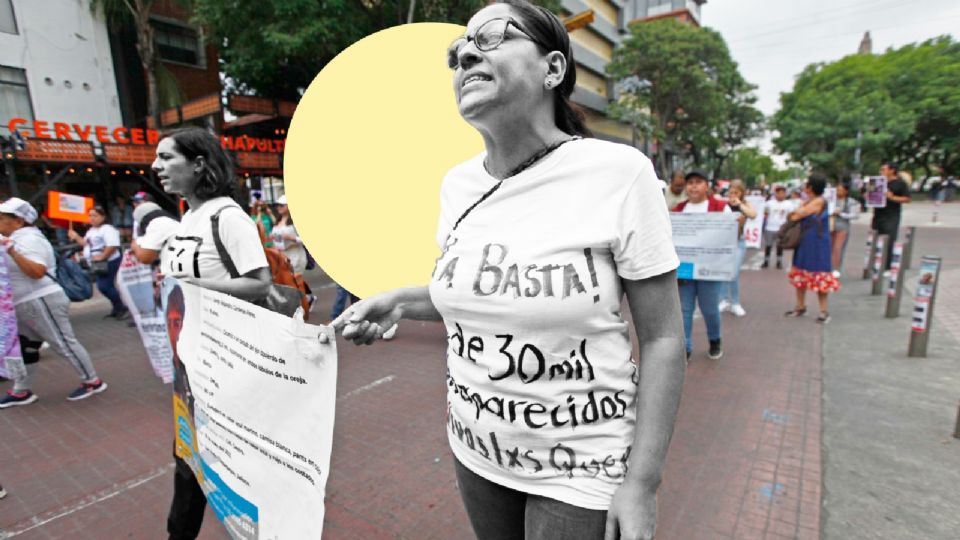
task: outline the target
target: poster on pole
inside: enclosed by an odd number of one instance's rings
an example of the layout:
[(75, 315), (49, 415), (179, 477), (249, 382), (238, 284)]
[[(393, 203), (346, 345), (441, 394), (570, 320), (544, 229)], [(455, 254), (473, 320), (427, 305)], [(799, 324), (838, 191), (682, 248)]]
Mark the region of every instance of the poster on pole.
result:
[(2, 355), (0, 355), (0, 376), (9, 379), (25, 374), (19, 339), (19, 335), (10, 281), (9, 271), (6, 264), (6, 257), (0, 257), (0, 347), (2, 347)]
[(731, 213), (686, 213), (672, 212), (670, 215), (673, 233), (673, 240), (680, 264), (677, 270), (677, 278), (713, 281), (731, 281), (736, 274), (738, 231), (739, 226), (735, 215)]
[(932, 298), (933, 298), (940, 267), (940, 260), (932, 258), (925, 258), (921, 262), (916, 289), (912, 321), (912, 331), (920, 333), (928, 331), (930, 325), (929, 322)]
[(835, 214), (837, 205), (837, 188), (834, 186), (828, 186), (824, 188), (823, 196), (826, 201), (828, 205), (828, 215), (832, 216)]
[(863, 189), (866, 206), (868, 208), (882, 208), (886, 207), (887, 178), (880, 176), (873, 176), (865, 179)]
[(744, 198), (751, 205), (757, 213), (755, 217), (747, 220), (744, 225), (743, 235), (747, 248), (751, 248), (760, 249), (762, 242), (762, 231), (764, 222), (765, 200), (764, 196), (757, 196), (751, 195)]
[[(323, 524), (325, 486), (328, 479), (334, 420), (337, 353), (332, 328), (309, 325), (300, 320), (285, 317), (236, 298), (168, 278), (163, 282), (167, 324), (170, 330), (175, 375), (173, 403), (176, 452), (191, 467), (210, 504), (233, 540), (320, 538)], [(329, 344), (320, 344), (321, 333), (329, 336)]]
[(127, 251), (123, 256), (116, 280), (116, 285), (122, 301), (128, 309), (137, 328), (155, 374), (166, 384), (173, 382), (173, 372), (172, 355), (164, 316), (159, 300), (159, 294), (152, 267), (139, 262), (131, 251)]

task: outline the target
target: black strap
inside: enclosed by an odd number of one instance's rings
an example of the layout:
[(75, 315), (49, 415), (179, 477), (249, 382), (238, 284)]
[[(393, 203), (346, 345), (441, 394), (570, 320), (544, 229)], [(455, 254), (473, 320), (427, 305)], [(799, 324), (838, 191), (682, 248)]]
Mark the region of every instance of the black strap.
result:
[(138, 225), (138, 236), (144, 235), (147, 227), (152, 220), (159, 217), (169, 217), (172, 219), (177, 219), (172, 214), (162, 209), (157, 209), (146, 214), (140, 221)]
[(564, 144), (571, 141), (580, 139), (580, 136), (573, 136), (573, 137), (559, 141), (545, 147), (511, 170), (505, 178), (500, 180), (469, 207), (467, 208), (456, 222), (451, 231), (455, 231), (464, 218), (480, 204), (498, 190), (505, 180), (517, 175), (524, 171), (538, 161)]
[(226, 267), (232, 278), (236, 278), (241, 277), (237, 269), (223, 243), (219, 231), (219, 221), (220, 213), (224, 210), (233, 206), (228, 205), (222, 207), (211, 216), (211, 223), (214, 242), (222, 263)]

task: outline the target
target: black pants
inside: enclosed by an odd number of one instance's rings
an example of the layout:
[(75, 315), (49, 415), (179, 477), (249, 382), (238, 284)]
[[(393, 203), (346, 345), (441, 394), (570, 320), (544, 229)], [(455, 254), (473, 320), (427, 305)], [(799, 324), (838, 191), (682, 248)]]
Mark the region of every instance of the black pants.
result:
[(899, 216), (895, 219), (873, 219), (872, 228), (876, 231), (878, 235), (888, 235), (886, 250), (886, 264), (883, 270), (889, 270), (892, 257), (894, 244), (897, 240), (900, 222)]
[(167, 524), (169, 540), (193, 540), (197, 538), (202, 524), (207, 500), (193, 472), (185, 461), (174, 455), (175, 460), (174, 493)]

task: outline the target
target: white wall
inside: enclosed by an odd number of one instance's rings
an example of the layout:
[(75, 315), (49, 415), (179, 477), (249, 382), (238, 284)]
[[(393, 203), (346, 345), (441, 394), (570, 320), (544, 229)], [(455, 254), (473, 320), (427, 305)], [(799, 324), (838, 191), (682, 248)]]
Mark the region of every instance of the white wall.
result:
[[(94, 17), (90, 10), (89, 0), (12, 0), (19, 33), (15, 35), (0, 32), (0, 65), (25, 69), (35, 119), (93, 125), (121, 126), (122, 120), (106, 25), (102, 16)], [(0, 118), (0, 123), (6, 126), (7, 118)]]

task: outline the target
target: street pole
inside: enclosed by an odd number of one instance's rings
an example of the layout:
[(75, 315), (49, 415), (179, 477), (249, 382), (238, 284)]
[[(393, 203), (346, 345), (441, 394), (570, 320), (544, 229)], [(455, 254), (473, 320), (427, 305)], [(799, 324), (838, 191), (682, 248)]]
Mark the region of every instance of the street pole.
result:
[(895, 318), (899, 316), (899, 312), (902, 294), (903, 273), (902, 262), (902, 258), (904, 250), (904, 243), (898, 242), (894, 244), (887, 289), (887, 302), (885, 316), (887, 318)]
[(887, 265), (887, 251), (886, 246), (889, 241), (889, 235), (878, 235), (876, 240), (872, 271), (872, 284), (871, 295), (880, 295), (883, 288), (883, 273), (884, 269)]
[(912, 250), (916, 233), (916, 226), (911, 226), (906, 228), (903, 256), (901, 262), (901, 267), (904, 269), (911, 269)]
[(862, 279), (867, 279), (870, 277), (872, 256), (875, 251), (875, 247), (877, 235), (876, 231), (870, 230), (868, 233), (866, 244), (866, 249)]
[(924, 256), (921, 261), (912, 316), (912, 323), (908, 351), (908, 357), (926, 357), (928, 342), (933, 320), (933, 312), (937, 287), (941, 265), (941, 257)]

